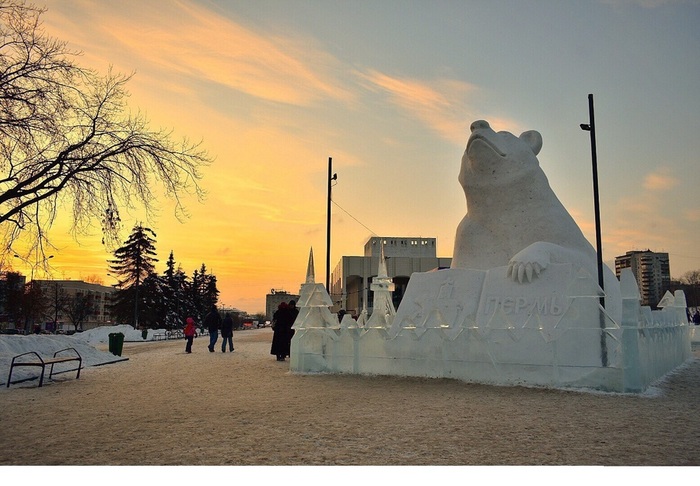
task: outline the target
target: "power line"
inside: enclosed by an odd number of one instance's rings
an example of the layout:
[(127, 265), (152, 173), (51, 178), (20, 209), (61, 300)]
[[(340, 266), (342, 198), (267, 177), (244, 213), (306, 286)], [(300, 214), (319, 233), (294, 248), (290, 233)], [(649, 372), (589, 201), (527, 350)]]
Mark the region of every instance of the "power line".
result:
[(376, 233), (361, 222), (346, 210), (339, 205), (333, 200), (332, 201), (333, 204), (344, 212), (359, 224), (369, 231), (374, 236), (378, 236), (378, 234)]

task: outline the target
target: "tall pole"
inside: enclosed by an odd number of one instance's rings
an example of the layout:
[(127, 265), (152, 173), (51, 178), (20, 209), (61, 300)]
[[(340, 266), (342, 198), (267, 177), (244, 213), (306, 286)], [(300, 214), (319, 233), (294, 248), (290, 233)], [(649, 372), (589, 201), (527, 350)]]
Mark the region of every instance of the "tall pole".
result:
[(327, 200), (327, 240), (326, 263), (326, 289), (330, 296), (330, 262), (331, 240), (331, 196), (332, 180), (338, 178), (332, 172), (332, 158), (328, 157)]
[[(596, 144), (595, 132), (594, 109), (593, 94), (588, 94), (589, 114), (589, 124), (580, 124), (581, 128), (586, 131), (589, 131), (590, 135), (592, 158), (592, 167), (593, 183), (596, 243), (597, 263), (598, 283), (600, 288), (603, 293), (600, 297), (600, 306), (605, 309), (604, 284), (601, 234), (600, 221), (600, 213)], [(601, 343), (601, 358), (603, 367), (607, 367), (608, 362), (605, 329), (605, 321), (602, 312), (600, 313)]]

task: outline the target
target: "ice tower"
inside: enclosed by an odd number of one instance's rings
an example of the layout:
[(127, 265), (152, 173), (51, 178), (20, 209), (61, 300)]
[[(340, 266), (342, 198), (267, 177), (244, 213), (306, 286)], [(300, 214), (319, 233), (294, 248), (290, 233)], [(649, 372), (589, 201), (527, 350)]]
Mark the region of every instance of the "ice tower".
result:
[(311, 327), (322, 327), (339, 328), (337, 315), (331, 313), (332, 300), (323, 284), (315, 282), (315, 276), (313, 256), (313, 250), (311, 248), (308, 260), (306, 282), (301, 286), (299, 299), (297, 306), (299, 309), (299, 313), (292, 328), (296, 330)]
[(388, 275), (384, 253), (384, 247), (382, 244), (380, 252), (380, 256), (377, 276), (373, 278), (370, 287), (374, 294), (373, 303), (373, 312), (365, 327), (386, 328), (391, 326), (396, 312), (393, 304), (392, 295), (395, 288), (393, 281)]

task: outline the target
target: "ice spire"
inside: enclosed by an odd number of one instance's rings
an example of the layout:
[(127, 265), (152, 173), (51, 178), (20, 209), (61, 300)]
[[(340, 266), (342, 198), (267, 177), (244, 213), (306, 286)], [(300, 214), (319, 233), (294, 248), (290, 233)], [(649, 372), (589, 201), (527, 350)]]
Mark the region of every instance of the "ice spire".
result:
[(386, 265), (386, 261), (383, 248), (384, 248), (384, 244), (380, 244), (380, 258), (377, 278), (380, 279), (386, 279), (388, 278), (388, 274)]
[(311, 246), (309, 257), (307, 269), (306, 284), (312, 283), (311, 284), (315, 283), (315, 276), (313, 256), (313, 249)]
[(395, 288), (393, 281), (388, 275), (384, 253), (382, 244), (380, 251), (380, 257), (377, 276), (373, 278), (370, 286), (374, 293), (373, 307), (373, 311), (367, 324), (367, 327), (390, 327), (393, 322), (393, 318), (396, 312), (392, 300), (392, 294)]
[(320, 283), (315, 283), (313, 256), (313, 250), (311, 249), (308, 262), (306, 282), (301, 285), (299, 298), (297, 304), (299, 310), (299, 314), (294, 324), (293, 329), (300, 329), (326, 327), (330, 327), (339, 328), (337, 316), (331, 314), (329, 308), (333, 305), (330, 297), (324, 285)]

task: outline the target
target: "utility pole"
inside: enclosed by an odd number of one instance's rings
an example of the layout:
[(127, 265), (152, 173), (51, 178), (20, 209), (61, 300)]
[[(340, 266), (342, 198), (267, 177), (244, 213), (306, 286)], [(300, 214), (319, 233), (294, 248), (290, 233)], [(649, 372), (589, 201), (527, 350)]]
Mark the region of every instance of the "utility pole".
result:
[[(597, 261), (598, 283), (600, 288), (603, 293), (600, 297), (600, 305), (605, 310), (604, 284), (603, 267), (601, 229), (600, 224), (600, 213), (598, 179), (597, 160), (594, 113), (593, 93), (588, 95), (589, 115), (589, 124), (580, 124), (581, 129), (590, 133), (591, 148), (592, 156), (592, 166), (594, 201)], [(602, 312), (600, 313), (601, 343), (601, 358), (603, 367), (607, 367), (608, 362), (605, 329), (605, 320)]]
[(328, 181), (327, 194), (327, 241), (326, 264), (326, 289), (330, 296), (330, 263), (331, 241), (331, 200), (332, 181), (337, 180), (337, 174), (332, 173), (332, 158), (328, 157), (328, 176), (327, 183)]

